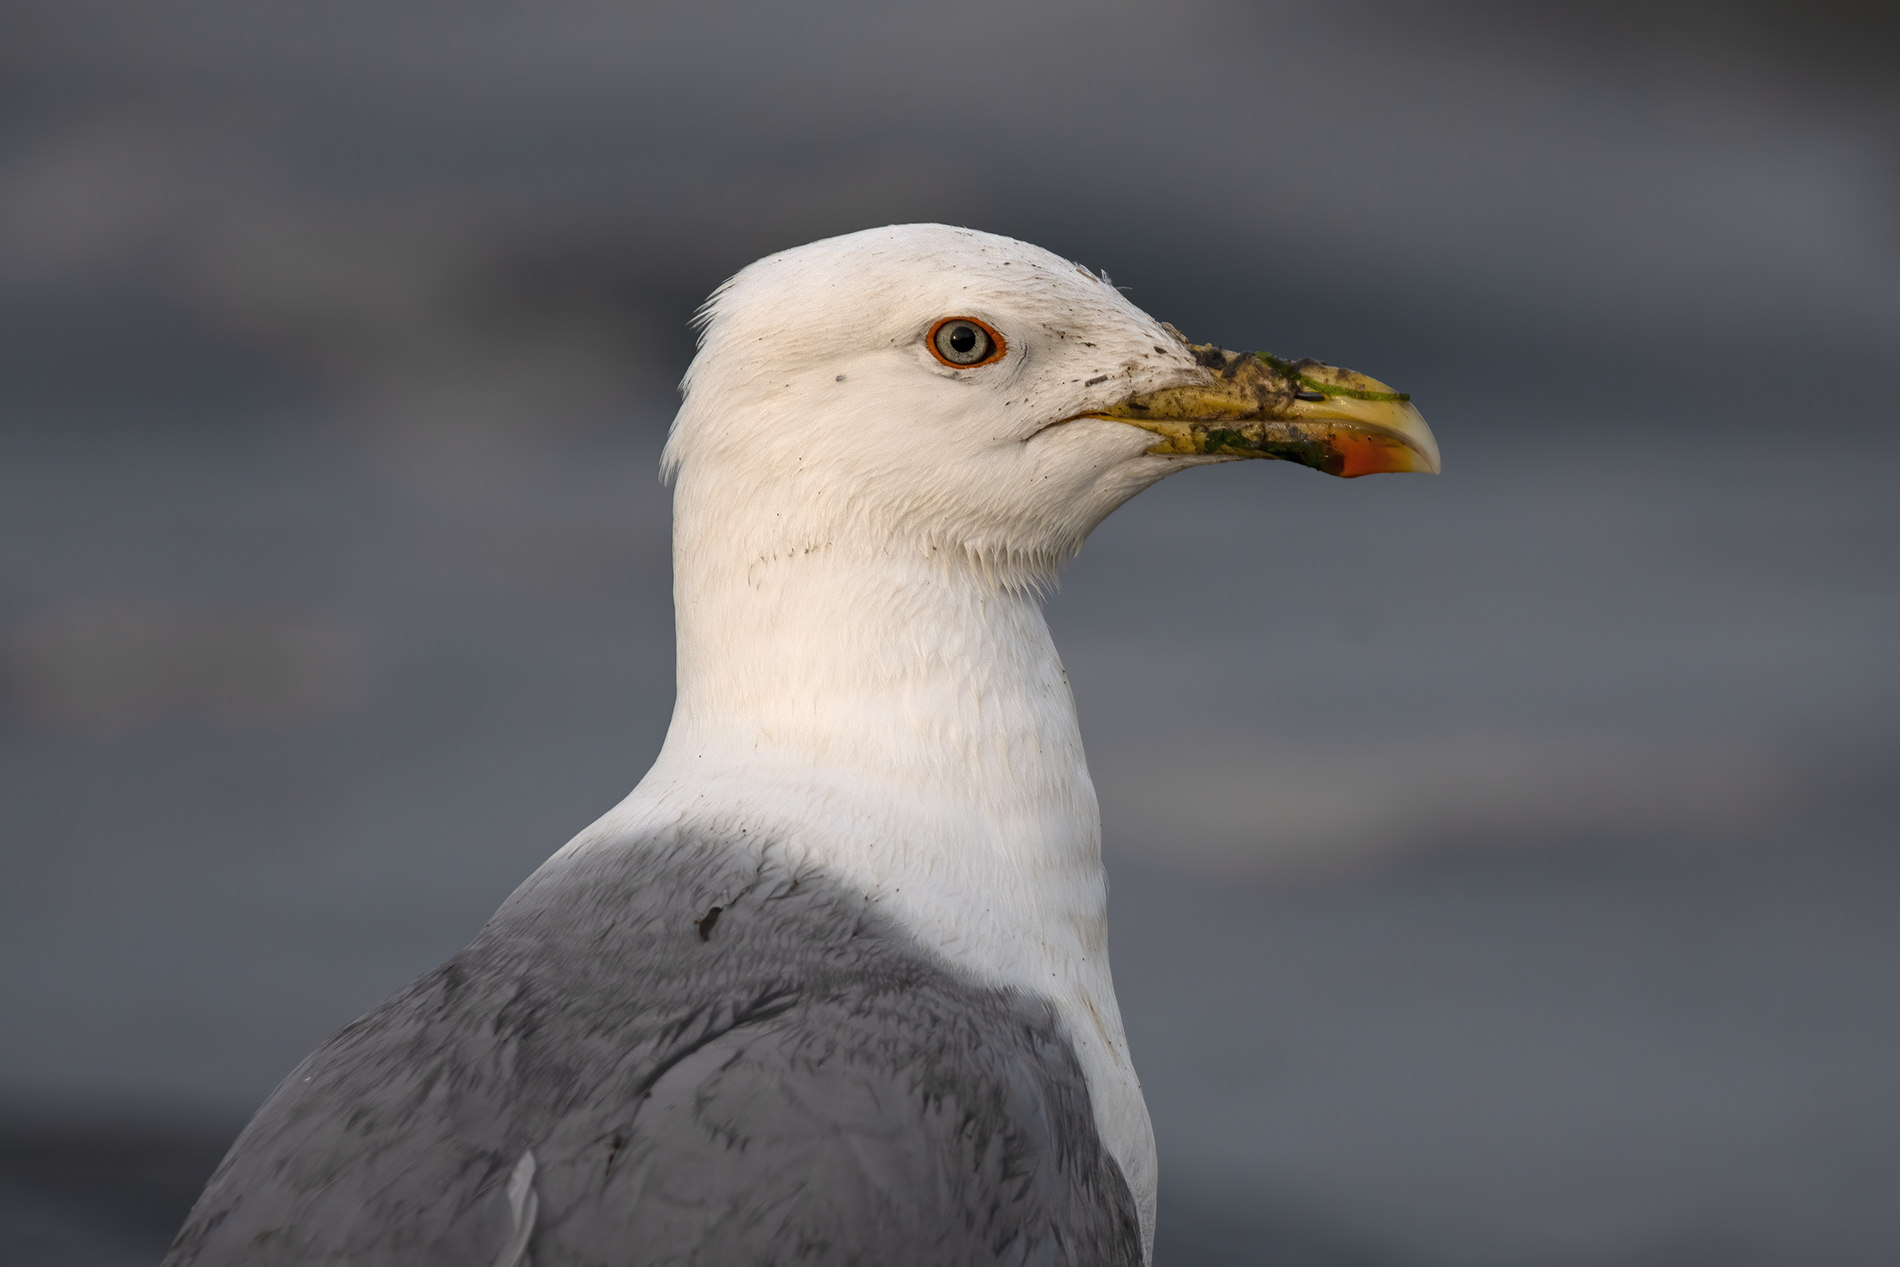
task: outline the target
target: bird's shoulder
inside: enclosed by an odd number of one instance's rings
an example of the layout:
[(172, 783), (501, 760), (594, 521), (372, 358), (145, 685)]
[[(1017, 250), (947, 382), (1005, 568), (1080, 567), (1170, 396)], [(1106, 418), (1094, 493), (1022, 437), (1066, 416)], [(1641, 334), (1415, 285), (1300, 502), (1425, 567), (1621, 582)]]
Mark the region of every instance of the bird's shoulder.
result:
[(349, 1025), (292, 1072), (239, 1139), (194, 1212), (168, 1262), (495, 1262), (525, 1227), (536, 1262), (1139, 1262), (1139, 1234), (1126, 1184), (1096, 1136), (1084, 1076), (1049, 1003), (972, 981), (929, 954), (879, 913), (876, 902), (822, 872), (783, 863), (769, 847), (681, 835), (616, 843), (555, 860), (520, 887), (467, 949)]

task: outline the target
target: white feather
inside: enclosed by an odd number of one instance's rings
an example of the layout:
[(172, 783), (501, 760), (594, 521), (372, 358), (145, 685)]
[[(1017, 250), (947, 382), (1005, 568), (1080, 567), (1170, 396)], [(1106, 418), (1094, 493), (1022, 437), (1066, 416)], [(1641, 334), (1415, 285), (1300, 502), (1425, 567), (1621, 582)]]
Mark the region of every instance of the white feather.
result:
[(511, 1219), (511, 1234), (496, 1258), (494, 1267), (531, 1267), (528, 1250), (538, 1215), (538, 1196), (533, 1185), (537, 1167), (532, 1151), (524, 1151), (510, 1175), (505, 1188)]
[[(1098, 276), (1033, 246), (968, 230), (929, 225), (876, 229), (774, 255), (742, 271), (712, 298), (664, 463), (676, 482), (674, 551), (679, 660), (677, 708), (660, 758), (630, 797), (569, 847), (580, 848), (683, 822), (770, 838), (791, 855), (863, 888), (944, 957), (985, 981), (1046, 996), (1067, 1023), (1089, 1083), (1099, 1130), (1135, 1195), (1147, 1244), (1152, 1245), (1156, 1168), (1152, 1131), (1123, 1033), (1109, 967), (1099, 816), (1066, 677), (1039, 608), (1038, 591), (1099, 521), (1131, 495), (1194, 461), (1149, 456), (1150, 434), (1111, 420), (1064, 421), (1137, 393), (1192, 380), (1198, 370), (1178, 340)], [(947, 316), (979, 317), (1005, 336), (1009, 354), (997, 365), (954, 370), (924, 346), (928, 329)]]

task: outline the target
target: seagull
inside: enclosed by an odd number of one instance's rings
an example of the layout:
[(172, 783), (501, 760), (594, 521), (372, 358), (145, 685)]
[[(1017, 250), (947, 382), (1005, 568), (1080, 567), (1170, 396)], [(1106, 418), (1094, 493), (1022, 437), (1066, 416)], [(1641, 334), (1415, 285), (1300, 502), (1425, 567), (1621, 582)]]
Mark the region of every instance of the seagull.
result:
[(1071, 693), (1039, 603), (1057, 569), (1111, 511), (1158, 480), (1192, 466), (1251, 458), (1285, 459), (1340, 476), (1440, 469), (1435, 439), (1406, 395), (1340, 367), (1195, 344), (1134, 306), (1107, 278), (1037, 247), (965, 228), (926, 224), (876, 228), (784, 251), (749, 265), (710, 297), (662, 464), (673, 485), (678, 700), (660, 755), (638, 787), (529, 876), (465, 949), (340, 1031), (292, 1072), (237, 1139), (178, 1235), (165, 1264), (537, 1267), (668, 1264), (1146, 1264), (1152, 1258), (1157, 1174), (1154, 1139), (1111, 982), (1099, 818)]

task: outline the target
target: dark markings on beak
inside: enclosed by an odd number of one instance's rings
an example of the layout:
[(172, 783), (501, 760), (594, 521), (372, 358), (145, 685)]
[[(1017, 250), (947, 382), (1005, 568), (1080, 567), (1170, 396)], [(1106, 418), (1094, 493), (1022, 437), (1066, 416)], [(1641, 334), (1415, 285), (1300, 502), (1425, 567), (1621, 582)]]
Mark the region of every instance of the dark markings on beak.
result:
[(1326, 399), (1324, 393), (1309, 391), (1300, 391), (1293, 393), (1296, 399), (1308, 401), (1322, 401)]

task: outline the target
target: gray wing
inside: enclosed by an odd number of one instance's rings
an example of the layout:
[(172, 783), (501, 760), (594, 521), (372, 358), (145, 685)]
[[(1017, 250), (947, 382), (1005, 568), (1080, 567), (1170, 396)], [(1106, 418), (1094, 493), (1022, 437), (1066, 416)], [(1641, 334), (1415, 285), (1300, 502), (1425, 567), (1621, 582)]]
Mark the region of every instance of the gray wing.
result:
[(286, 1079), (233, 1147), (176, 1241), (166, 1267), (194, 1264), (600, 1264), (933, 1263), (1140, 1264), (1139, 1225), (1122, 1175), (1097, 1138), (1083, 1074), (1049, 1005), (964, 980), (872, 914), (866, 899), (820, 873), (791, 874), (727, 843), (672, 839), (551, 864), (522, 887), (468, 949), (337, 1035)]

